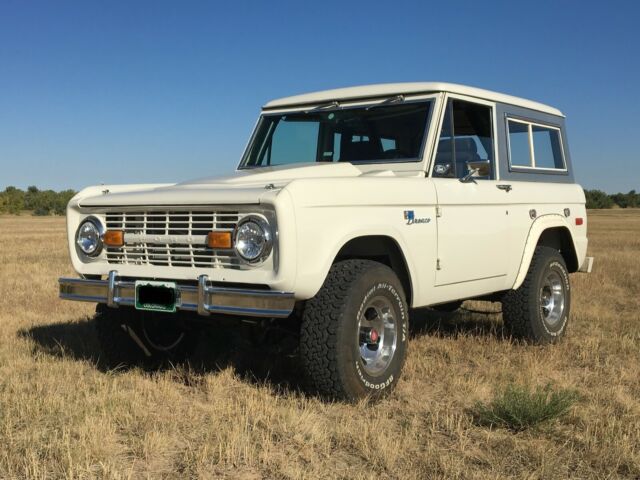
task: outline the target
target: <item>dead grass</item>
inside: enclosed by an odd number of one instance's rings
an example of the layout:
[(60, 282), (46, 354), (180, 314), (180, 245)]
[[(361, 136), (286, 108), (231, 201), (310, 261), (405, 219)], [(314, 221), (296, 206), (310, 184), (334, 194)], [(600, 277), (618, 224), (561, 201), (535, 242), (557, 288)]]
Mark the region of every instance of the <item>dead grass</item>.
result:
[[(393, 396), (376, 406), (329, 404), (298, 392), (295, 361), (248, 351), (222, 331), (215, 332), (201, 341), (198, 368), (183, 367), (151, 373), (134, 370), (117, 372), (102, 369), (92, 327), (91, 305), (58, 301), (56, 277), (71, 273), (62, 218), (0, 217), (0, 478), (304, 478), (581, 478), (640, 478), (640, 211), (597, 211), (590, 215), (590, 254), (597, 258), (592, 275), (573, 275), (573, 310), (568, 335), (561, 344), (548, 347), (522, 346), (502, 337), (499, 314), (472, 314), (438, 315), (424, 311), (413, 314), (413, 336), (404, 378)], [(549, 384), (578, 393), (579, 399), (564, 420), (547, 429), (513, 433), (506, 429), (478, 426), (471, 413), (476, 403), (490, 401), (495, 391), (511, 383), (532, 388)], [(471, 308), (496, 309), (496, 305), (473, 302)]]

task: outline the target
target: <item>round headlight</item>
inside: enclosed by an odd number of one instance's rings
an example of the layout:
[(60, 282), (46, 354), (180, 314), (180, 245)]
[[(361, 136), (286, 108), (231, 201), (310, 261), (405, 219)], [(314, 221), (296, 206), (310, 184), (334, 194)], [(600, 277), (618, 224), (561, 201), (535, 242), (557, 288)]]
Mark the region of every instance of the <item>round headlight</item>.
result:
[(249, 262), (258, 262), (267, 258), (272, 249), (272, 239), (270, 230), (268, 224), (260, 218), (256, 217), (248, 217), (238, 225), (235, 234), (235, 248), (238, 254), (245, 260)]
[(76, 243), (81, 252), (89, 256), (95, 256), (100, 253), (102, 246), (102, 229), (99, 223), (94, 219), (89, 219), (82, 223), (78, 229), (76, 237)]

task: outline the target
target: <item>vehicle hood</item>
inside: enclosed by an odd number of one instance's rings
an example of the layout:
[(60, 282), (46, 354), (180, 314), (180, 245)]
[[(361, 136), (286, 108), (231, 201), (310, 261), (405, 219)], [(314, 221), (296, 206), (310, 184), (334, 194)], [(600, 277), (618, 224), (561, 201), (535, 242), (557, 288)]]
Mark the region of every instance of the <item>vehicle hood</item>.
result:
[(158, 205), (232, 204), (256, 204), (261, 202), (262, 197), (282, 188), (294, 179), (356, 177), (363, 175), (362, 170), (349, 163), (308, 163), (302, 164), (239, 170), (230, 175), (204, 178), (175, 184), (133, 185), (113, 185), (88, 188), (78, 194), (77, 199), (80, 207), (111, 207), (115, 206)]

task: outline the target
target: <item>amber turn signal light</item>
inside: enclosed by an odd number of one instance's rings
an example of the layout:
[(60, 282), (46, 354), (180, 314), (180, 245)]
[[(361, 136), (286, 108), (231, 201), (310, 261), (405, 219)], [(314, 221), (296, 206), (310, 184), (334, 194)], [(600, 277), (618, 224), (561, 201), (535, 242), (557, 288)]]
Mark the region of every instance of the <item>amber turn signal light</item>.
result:
[(103, 240), (104, 244), (108, 246), (115, 247), (119, 247), (123, 246), (124, 242), (124, 232), (120, 230), (109, 230), (104, 233)]
[(214, 249), (228, 249), (232, 248), (232, 243), (231, 232), (224, 231), (214, 232), (209, 232), (207, 236), (207, 246)]

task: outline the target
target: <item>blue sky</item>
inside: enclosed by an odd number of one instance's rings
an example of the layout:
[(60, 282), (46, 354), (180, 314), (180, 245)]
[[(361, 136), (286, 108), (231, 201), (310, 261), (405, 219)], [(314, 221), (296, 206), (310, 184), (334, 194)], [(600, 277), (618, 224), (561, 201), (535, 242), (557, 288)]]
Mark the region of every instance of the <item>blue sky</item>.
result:
[(640, 131), (640, 62), (640, 2), (537, 1), (533, 2), (346, 2), (317, 2), (109, 1), (43, 1), (3, 0), (0, 4), (0, 190), (9, 185), (62, 189), (104, 183), (170, 182), (234, 170), (263, 103), (272, 98), (321, 89), (368, 83), (435, 80), (468, 84), (521, 96), (557, 106), (567, 115), (569, 141), (577, 177), (582, 186), (613, 192), (640, 189)]

